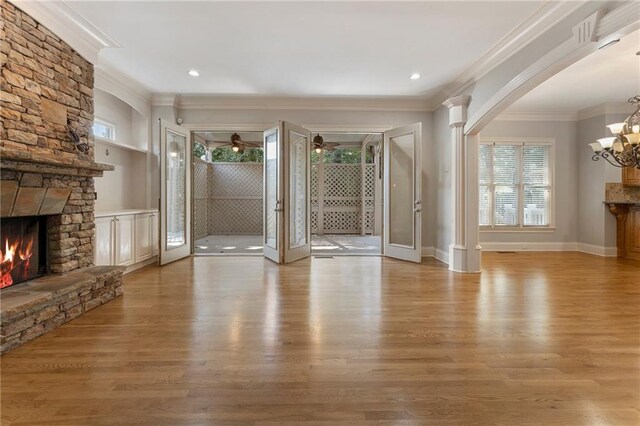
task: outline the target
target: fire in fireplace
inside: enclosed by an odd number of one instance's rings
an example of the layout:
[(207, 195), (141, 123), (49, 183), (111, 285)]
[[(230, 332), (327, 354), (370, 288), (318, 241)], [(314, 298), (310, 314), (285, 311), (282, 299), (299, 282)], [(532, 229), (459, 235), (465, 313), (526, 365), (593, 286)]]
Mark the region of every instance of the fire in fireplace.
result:
[(46, 270), (46, 231), (43, 217), (19, 217), (17, 218), (2, 218), (0, 234), (0, 288), (5, 288), (42, 275)]

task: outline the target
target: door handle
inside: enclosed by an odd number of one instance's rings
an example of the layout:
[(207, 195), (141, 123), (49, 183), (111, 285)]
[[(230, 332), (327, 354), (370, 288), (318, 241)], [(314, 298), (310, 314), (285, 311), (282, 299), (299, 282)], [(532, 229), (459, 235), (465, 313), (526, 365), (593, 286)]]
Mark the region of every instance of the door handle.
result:
[(420, 200), (416, 200), (414, 203), (414, 213), (417, 213), (422, 211), (421, 206), (421, 202)]
[(281, 200), (277, 200), (276, 203), (276, 208), (273, 210), (276, 212), (282, 212), (283, 210), (283, 208), (277, 206), (280, 206), (281, 202)]

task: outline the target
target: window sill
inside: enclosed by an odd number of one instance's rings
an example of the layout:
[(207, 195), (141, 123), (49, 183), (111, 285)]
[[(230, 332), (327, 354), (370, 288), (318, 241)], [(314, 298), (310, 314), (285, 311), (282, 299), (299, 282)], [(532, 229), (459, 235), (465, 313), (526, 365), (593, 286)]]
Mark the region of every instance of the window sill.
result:
[(480, 227), (480, 232), (487, 233), (552, 233), (556, 231), (556, 228), (551, 226), (545, 227), (527, 226), (529, 227)]

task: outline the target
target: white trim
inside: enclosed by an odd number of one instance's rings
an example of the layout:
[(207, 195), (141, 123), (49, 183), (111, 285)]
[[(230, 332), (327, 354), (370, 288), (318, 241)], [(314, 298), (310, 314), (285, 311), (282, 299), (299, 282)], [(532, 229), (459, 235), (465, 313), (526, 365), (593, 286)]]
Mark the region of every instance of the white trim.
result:
[[(634, 31), (640, 27), (640, 2), (631, 1), (623, 4), (603, 17), (597, 22), (596, 37), (598, 41), (582, 43), (573, 35), (534, 62), (513, 78), (477, 109), (475, 113), (466, 124), (465, 133), (469, 135), (477, 133), (510, 105), (526, 93), (547, 79), (596, 50), (603, 40), (608, 40), (609, 36), (621, 37)], [(589, 16), (572, 28), (582, 27), (585, 21), (593, 21), (593, 16)]]
[(122, 100), (145, 117), (150, 117), (150, 105), (151, 93), (142, 85), (134, 81), (127, 75), (105, 64), (100, 64), (94, 68), (94, 87), (98, 89), (106, 92)]
[(180, 101), (180, 95), (176, 93), (152, 93), (150, 100), (150, 104), (153, 106), (168, 106), (177, 107)]
[(459, 94), (505, 61), (576, 10), (586, 2), (586, 0), (570, 2), (563, 1), (546, 2), (513, 30), (501, 39), (469, 67), (452, 81), (446, 84), (445, 88), (436, 95), (432, 103), (436, 110), (447, 97)]
[(435, 257), (435, 249), (436, 248), (428, 246), (430, 247), (422, 247), (421, 252), (421, 256), (422, 258)]
[[(393, 111), (429, 112), (433, 109), (428, 98), (421, 96), (358, 97), (322, 96), (296, 97), (240, 95), (231, 96), (225, 95), (202, 95), (186, 94), (181, 96), (175, 105), (181, 109), (209, 109), (232, 110), (320, 110), (343, 111)], [(153, 105), (165, 105), (174, 94), (154, 94)]]
[(527, 226), (525, 227), (500, 226), (492, 227), (481, 225), (479, 231), (481, 233), (491, 234), (508, 233), (526, 234), (535, 233), (555, 233), (557, 229), (556, 227)]
[(577, 246), (576, 250), (580, 252), (591, 254), (599, 256), (610, 257), (617, 257), (617, 247), (613, 247), (599, 246), (590, 244), (582, 243), (577, 243), (576, 242)]
[(150, 265), (159, 263), (158, 262), (158, 256), (156, 255), (148, 259), (128, 266), (127, 267), (124, 272), (125, 275), (129, 273)]
[(494, 121), (518, 121), (563, 122), (574, 122), (578, 120), (578, 113), (574, 111), (562, 110), (554, 111), (550, 110), (546, 111), (545, 110), (533, 111), (513, 111), (507, 110), (495, 118)]
[(219, 131), (227, 131), (250, 132), (263, 132), (267, 129), (274, 126), (274, 123), (267, 123), (257, 124), (253, 123), (247, 124), (221, 124), (191, 123), (184, 123), (180, 126), (192, 132), (195, 131), (210, 131), (214, 132)]
[(588, 108), (578, 111), (577, 116), (577, 120), (582, 120), (598, 116), (609, 114), (625, 114), (629, 115), (633, 113), (634, 109), (632, 105), (628, 103), (620, 102), (615, 103), (605, 103), (601, 104)]
[(8, 0), (18, 8), (30, 16), (67, 43), (78, 53), (93, 64), (97, 64), (99, 52), (106, 47), (121, 47), (118, 43), (80, 14), (66, 1), (42, 1)]
[(449, 265), (449, 254), (448, 250), (442, 250), (438, 248), (435, 248), (435, 250), (434, 257), (438, 260), (448, 265)]
[(494, 251), (577, 251), (577, 243), (573, 242), (481, 242), (483, 251), (491, 252)]

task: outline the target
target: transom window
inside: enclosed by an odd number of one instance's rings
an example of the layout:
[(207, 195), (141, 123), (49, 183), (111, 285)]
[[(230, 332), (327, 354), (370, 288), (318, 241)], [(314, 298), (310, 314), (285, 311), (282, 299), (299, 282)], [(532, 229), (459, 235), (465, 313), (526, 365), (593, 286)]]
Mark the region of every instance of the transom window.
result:
[(114, 141), (116, 140), (115, 131), (115, 125), (99, 118), (94, 118), (93, 131), (94, 137)]
[(511, 227), (551, 227), (553, 219), (553, 140), (524, 141), (482, 139), (479, 145), (479, 225), (486, 228)]

